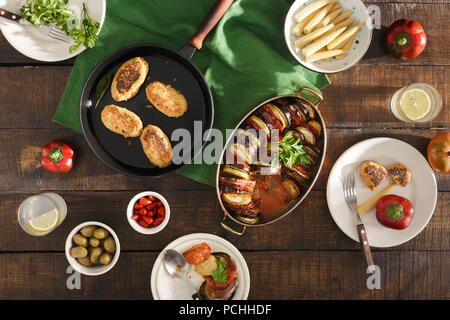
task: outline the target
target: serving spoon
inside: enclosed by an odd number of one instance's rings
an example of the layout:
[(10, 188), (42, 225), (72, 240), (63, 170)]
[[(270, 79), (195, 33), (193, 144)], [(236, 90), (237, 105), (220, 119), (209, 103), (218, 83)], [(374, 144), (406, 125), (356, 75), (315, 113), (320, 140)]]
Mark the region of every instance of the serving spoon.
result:
[(166, 270), (172, 277), (176, 277), (182, 279), (185, 283), (194, 301), (195, 300), (200, 300), (200, 297), (191, 282), (188, 278), (187, 273), (188, 273), (189, 265), (186, 261), (183, 255), (179, 252), (175, 250), (170, 249), (166, 251), (163, 261)]

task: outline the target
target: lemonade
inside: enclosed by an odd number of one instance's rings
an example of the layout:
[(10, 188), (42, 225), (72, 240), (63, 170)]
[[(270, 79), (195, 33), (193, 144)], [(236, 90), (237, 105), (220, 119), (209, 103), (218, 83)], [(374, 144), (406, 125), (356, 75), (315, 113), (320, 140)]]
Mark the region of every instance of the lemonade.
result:
[(58, 195), (54, 193), (44, 193), (44, 194), (32, 196), (24, 200), (20, 206), (18, 212), (18, 218), (20, 226), (28, 233), (35, 236), (42, 236), (49, 233), (62, 223), (65, 218), (67, 211), (67, 207), (63, 199)]
[(442, 105), (442, 100), (438, 91), (430, 85), (423, 83), (417, 83), (407, 87), (403, 88), (397, 91), (392, 98), (391, 103), (391, 109), (395, 116), (399, 119), (406, 122), (423, 122), (430, 121), (440, 112)]

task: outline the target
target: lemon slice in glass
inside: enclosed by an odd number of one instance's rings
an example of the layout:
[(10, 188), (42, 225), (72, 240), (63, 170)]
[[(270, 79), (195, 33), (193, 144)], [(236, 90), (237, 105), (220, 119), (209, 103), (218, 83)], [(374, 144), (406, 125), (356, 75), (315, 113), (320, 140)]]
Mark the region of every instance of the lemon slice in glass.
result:
[(400, 100), (400, 107), (404, 114), (411, 120), (415, 121), (423, 119), (429, 112), (431, 108), (431, 100), (429, 94), (425, 90), (418, 88), (412, 88), (405, 91), (402, 96)]
[(30, 227), (35, 230), (39, 232), (44, 232), (51, 231), (56, 225), (58, 221), (59, 215), (57, 210), (55, 209), (54, 209), (50, 211), (32, 219), (29, 222)]

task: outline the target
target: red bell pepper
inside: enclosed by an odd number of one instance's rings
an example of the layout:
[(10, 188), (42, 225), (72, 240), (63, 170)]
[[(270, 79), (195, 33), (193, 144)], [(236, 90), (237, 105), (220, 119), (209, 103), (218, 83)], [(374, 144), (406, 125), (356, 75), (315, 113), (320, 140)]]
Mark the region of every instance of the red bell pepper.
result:
[(402, 19), (394, 22), (388, 29), (386, 35), (386, 40), (389, 50), (397, 57), (404, 60), (414, 58), (421, 54), (425, 48), (427, 40), (423, 27), (416, 21), (406, 19)]
[(44, 146), (42, 150), (41, 163), (42, 166), (45, 170), (56, 173), (64, 173), (70, 171), (73, 165), (73, 161), (74, 153), (73, 149), (69, 145), (56, 141), (54, 141)]
[(395, 195), (386, 195), (379, 199), (376, 206), (376, 217), (378, 221), (383, 225), (389, 228), (401, 230), (407, 228), (411, 222), (412, 218), (414, 214), (414, 209), (412, 203), (407, 199), (403, 197)]

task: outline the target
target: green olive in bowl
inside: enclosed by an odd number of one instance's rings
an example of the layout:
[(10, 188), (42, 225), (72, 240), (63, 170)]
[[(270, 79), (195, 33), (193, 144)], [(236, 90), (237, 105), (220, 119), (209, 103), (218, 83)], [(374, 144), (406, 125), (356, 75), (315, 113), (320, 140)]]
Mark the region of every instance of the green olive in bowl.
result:
[(109, 234), (107, 230), (103, 228), (98, 228), (94, 231), (93, 236), (96, 238), (100, 240), (102, 240), (106, 238)]

